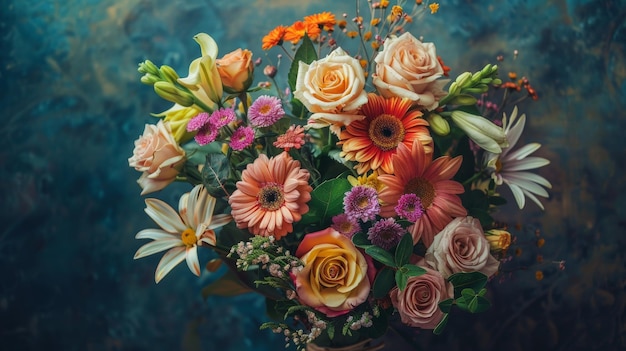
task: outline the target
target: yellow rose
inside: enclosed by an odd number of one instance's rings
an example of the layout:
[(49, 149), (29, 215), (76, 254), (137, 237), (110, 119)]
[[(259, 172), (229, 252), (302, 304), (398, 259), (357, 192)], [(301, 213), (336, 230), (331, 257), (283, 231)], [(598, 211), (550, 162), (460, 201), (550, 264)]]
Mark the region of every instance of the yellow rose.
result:
[(330, 317), (334, 317), (345, 314), (366, 301), (375, 275), (375, 270), (371, 260), (367, 261), (363, 254), (359, 252), (350, 239), (331, 228), (305, 235), (295, 254), (305, 264), (301, 271), (293, 273), (292, 277), (294, 281), (299, 301), (303, 304), (314, 308)]
[(367, 94), (364, 89), (365, 83), (364, 72), (358, 60), (345, 53), (341, 48), (337, 48), (326, 57), (312, 62), (310, 65), (300, 62), (298, 70), (294, 95), (312, 114), (309, 120), (308, 127), (321, 128), (330, 125), (333, 132), (337, 133), (342, 125), (348, 125), (351, 121), (363, 119), (358, 113), (360, 107), (368, 101)]
[(216, 60), (217, 69), (221, 78), (224, 89), (229, 93), (238, 93), (246, 91), (251, 84), (253, 80), (254, 65), (252, 61), (252, 52), (248, 50), (237, 49), (237, 50), (227, 54), (222, 58)]
[(143, 190), (141, 196), (162, 189), (174, 181), (185, 161), (185, 152), (178, 144), (174, 138), (168, 123), (160, 120), (156, 125), (150, 124), (146, 124), (143, 135), (136, 140), (133, 155), (128, 160), (130, 166), (143, 173), (138, 182)]
[(385, 40), (383, 50), (375, 57), (376, 67), (375, 72), (372, 76), (372, 81), (381, 95), (387, 98), (395, 96), (412, 100), (415, 105), (431, 110), (437, 109), (439, 99), (447, 94), (442, 87), (450, 81), (438, 79), (445, 73), (437, 58), (435, 47), (433, 43), (423, 43), (407, 32), (398, 37), (393, 36)]

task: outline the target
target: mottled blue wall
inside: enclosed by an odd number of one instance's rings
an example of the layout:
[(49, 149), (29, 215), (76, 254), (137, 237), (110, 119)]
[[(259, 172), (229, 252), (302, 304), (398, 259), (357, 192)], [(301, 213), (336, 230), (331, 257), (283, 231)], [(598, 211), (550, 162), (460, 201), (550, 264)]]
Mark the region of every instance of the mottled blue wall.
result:
[[(127, 164), (133, 141), (143, 130), (143, 124), (155, 120), (148, 114), (161, 111), (169, 106), (138, 80), (137, 63), (147, 58), (186, 73), (187, 63), (199, 53), (192, 35), (206, 31), (218, 40), (222, 54), (242, 46), (251, 49), (257, 57), (274, 60), (260, 50), (260, 38), (280, 20), (286, 25), (304, 15), (333, 7), (333, 13), (353, 12), (352, 1), (232, 0), (228, 1), (2, 0), (0, 4), (0, 117), (0, 217), (5, 225), (0, 228), (0, 350), (283, 350), (282, 339), (256, 327), (265, 320), (262, 300), (251, 294), (232, 299), (201, 299), (200, 288), (214, 277), (196, 278), (181, 265), (156, 287), (152, 278), (159, 256), (133, 261), (132, 256), (140, 244), (133, 236), (139, 230), (153, 225), (144, 212), (135, 173)], [(544, 213), (531, 203), (520, 213), (508, 204), (496, 217), (503, 222), (526, 224), (529, 228), (516, 243), (526, 251), (516, 262), (527, 269), (516, 270), (504, 284), (492, 283), (493, 308), (483, 315), (455, 315), (442, 338), (426, 332), (414, 336), (425, 350), (626, 350), (626, 267), (626, 192), (624, 131), (626, 119), (626, 1), (441, 1), (440, 13), (414, 25), (415, 33), (437, 44), (438, 52), (457, 75), (460, 67), (475, 70), (503, 55), (502, 66), (531, 78), (541, 100), (521, 105), (529, 118), (522, 142), (542, 142), (538, 155), (552, 159), (552, 164), (538, 171), (554, 185)], [(387, 350), (410, 349), (395, 333), (388, 333)], [(175, 205), (182, 188), (173, 186), (157, 196)], [(544, 261), (566, 260), (566, 271), (559, 272), (556, 265), (536, 265), (536, 254), (544, 255)], [(539, 250), (533, 245), (536, 227), (547, 243)], [(534, 280), (537, 268), (546, 272), (543, 281)], [(520, 51), (516, 61), (511, 58), (513, 50)]]

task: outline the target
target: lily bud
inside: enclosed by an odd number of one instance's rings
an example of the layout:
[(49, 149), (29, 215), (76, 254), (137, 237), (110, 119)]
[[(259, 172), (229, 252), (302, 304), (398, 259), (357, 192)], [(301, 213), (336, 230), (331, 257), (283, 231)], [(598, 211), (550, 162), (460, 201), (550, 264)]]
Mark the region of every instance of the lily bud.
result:
[(485, 150), (495, 154), (500, 154), (502, 151), (502, 147), (508, 146), (504, 130), (489, 120), (481, 116), (471, 114), (467, 112), (459, 110), (454, 110), (451, 115), (452, 121), (461, 129), (479, 146)]
[(157, 76), (159, 75), (159, 71), (157, 67), (150, 60), (146, 60), (145, 62), (139, 63), (138, 72), (145, 74), (149, 74)]
[(462, 88), (470, 82), (472, 78), (472, 73), (468, 72), (464, 72), (457, 77), (455, 81), (459, 88)]
[(140, 78), (140, 81), (144, 84), (148, 85), (152, 85), (161, 80), (160, 79), (160, 78), (151, 74), (146, 74)]
[(194, 105), (194, 100), (193, 96), (176, 88), (172, 83), (161, 81), (154, 83), (154, 89), (157, 94), (166, 100), (176, 103), (182, 106), (188, 107)]
[(508, 249), (511, 243), (511, 234), (507, 231), (499, 229), (492, 229), (486, 232), (485, 231), (485, 236), (490, 245), (491, 252), (499, 252)]
[(448, 135), (450, 131), (450, 127), (448, 122), (441, 116), (434, 113), (432, 113), (427, 116), (427, 121), (428, 121), (433, 132), (440, 136), (444, 136)]
[(176, 71), (171, 67), (166, 65), (162, 65), (160, 68), (161, 75), (171, 83), (172, 83), (176, 82), (179, 77)]
[(467, 94), (460, 94), (453, 98), (450, 102), (450, 104), (467, 106), (476, 104), (477, 100), (475, 97)]

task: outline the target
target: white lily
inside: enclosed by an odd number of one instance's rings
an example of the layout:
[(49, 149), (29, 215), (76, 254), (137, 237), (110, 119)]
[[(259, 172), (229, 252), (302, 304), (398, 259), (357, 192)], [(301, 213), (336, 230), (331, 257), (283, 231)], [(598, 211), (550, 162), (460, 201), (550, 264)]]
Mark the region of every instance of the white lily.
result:
[(483, 117), (459, 110), (454, 110), (451, 115), (452, 121), (467, 134), (467, 136), (483, 149), (492, 153), (498, 153), (502, 152), (502, 148), (508, 146), (504, 130), (487, 119)]
[(201, 274), (197, 251), (197, 247), (203, 243), (214, 246), (216, 242), (215, 229), (227, 224), (233, 218), (227, 214), (213, 215), (216, 199), (209, 194), (203, 185), (197, 185), (188, 193), (183, 194), (179, 201), (179, 209), (178, 213), (166, 203), (160, 200), (151, 198), (145, 200), (146, 204), (145, 211), (162, 229), (144, 229), (137, 233), (136, 239), (152, 239), (153, 241), (143, 245), (136, 252), (134, 258), (137, 259), (167, 250), (158, 265), (155, 274), (155, 280), (158, 284), (172, 269), (185, 259), (192, 273), (198, 276)]
[(547, 198), (549, 196), (544, 187), (549, 189), (552, 187), (550, 182), (543, 177), (527, 171), (528, 170), (539, 168), (549, 164), (549, 160), (539, 157), (530, 157), (528, 156), (540, 148), (541, 144), (537, 143), (530, 143), (514, 151), (512, 149), (518, 141), (525, 126), (526, 117), (524, 113), (517, 120), (517, 106), (512, 111), (509, 121), (505, 113), (503, 117), (503, 127), (509, 146), (503, 149), (500, 154), (489, 153), (485, 153), (485, 162), (488, 170), (497, 185), (507, 184), (513, 194), (519, 208), (522, 209), (525, 204), (525, 196), (532, 200), (543, 210), (544, 208), (537, 196), (543, 197)]
[(201, 46), (201, 57), (192, 61), (189, 67), (189, 73), (187, 77), (178, 79), (179, 83), (191, 90), (195, 97), (210, 107), (220, 102), (223, 94), (223, 88), (221, 79), (216, 65), (216, 61), (218, 53), (218, 46), (214, 39), (206, 33), (198, 33), (193, 39)]

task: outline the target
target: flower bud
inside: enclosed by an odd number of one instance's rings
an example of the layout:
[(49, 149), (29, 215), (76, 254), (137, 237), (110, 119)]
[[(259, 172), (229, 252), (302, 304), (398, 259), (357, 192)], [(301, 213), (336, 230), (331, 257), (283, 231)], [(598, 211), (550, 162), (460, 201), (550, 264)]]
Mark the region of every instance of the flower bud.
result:
[(166, 65), (162, 65), (160, 68), (161, 76), (171, 83), (172, 83), (176, 82), (179, 77), (179, 76), (175, 70), (171, 67)]
[(450, 102), (450, 104), (460, 105), (467, 106), (476, 104), (477, 100), (475, 97), (467, 94), (460, 94), (453, 98)]
[(448, 122), (441, 116), (434, 113), (432, 113), (427, 116), (427, 121), (428, 121), (433, 132), (440, 136), (444, 136), (448, 135), (450, 131), (450, 127)]
[(159, 75), (159, 71), (157, 67), (150, 60), (146, 60), (145, 62), (139, 63), (138, 72), (145, 74), (151, 74), (157, 76)]
[(144, 84), (148, 85), (152, 85), (161, 80), (160, 79), (160, 78), (151, 74), (146, 73), (145, 75), (140, 78), (140, 81)]
[(277, 69), (275, 66), (271, 65), (267, 65), (264, 69), (263, 71), (264, 75), (265, 75), (270, 78), (274, 78), (275, 77), (277, 73)]
[(462, 88), (470, 82), (472, 78), (472, 74), (469, 72), (465, 72), (461, 74), (456, 78), (456, 83), (458, 86), (458, 87)]
[(164, 99), (172, 102), (177, 103), (182, 106), (188, 107), (194, 105), (194, 100), (193, 96), (176, 88), (172, 83), (161, 81), (154, 83), (154, 89), (157, 94)]
[(484, 233), (489, 244), (492, 252), (499, 252), (508, 249), (511, 243), (511, 234), (507, 231), (499, 229), (492, 229)]

